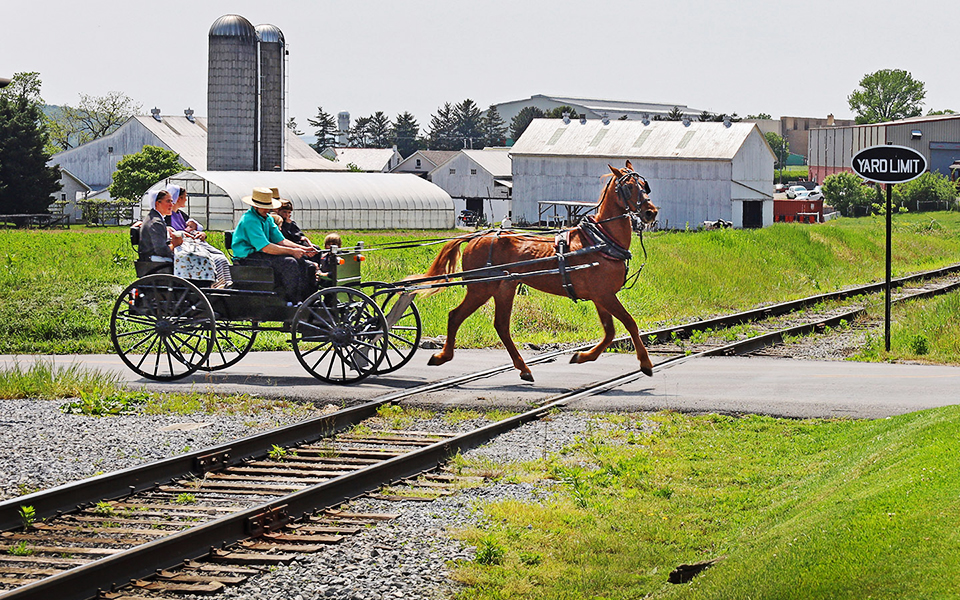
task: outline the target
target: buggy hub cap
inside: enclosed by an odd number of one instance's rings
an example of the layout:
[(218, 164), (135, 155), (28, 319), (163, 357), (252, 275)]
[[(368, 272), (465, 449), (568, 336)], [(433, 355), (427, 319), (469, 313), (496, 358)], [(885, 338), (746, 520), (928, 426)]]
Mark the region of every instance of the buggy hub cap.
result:
[(348, 328), (341, 326), (335, 326), (331, 332), (331, 339), (332, 343), (338, 346), (344, 346), (349, 345), (353, 338), (352, 331)]

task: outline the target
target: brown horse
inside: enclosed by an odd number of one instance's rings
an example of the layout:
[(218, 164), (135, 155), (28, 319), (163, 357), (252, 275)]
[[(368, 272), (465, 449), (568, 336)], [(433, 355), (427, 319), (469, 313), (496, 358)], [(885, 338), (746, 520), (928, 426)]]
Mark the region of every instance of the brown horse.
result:
[[(612, 341), (615, 335), (614, 316), (624, 324), (632, 339), (643, 374), (653, 376), (652, 363), (640, 337), (635, 321), (616, 296), (625, 282), (627, 270), (626, 259), (632, 236), (632, 214), (637, 212), (644, 224), (653, 223), (659, 210), (649, 199), (650, 188), (633, 169), (629, 160), (623, 170), (610, 166), (612, 177), (603, 190), (591, 232), (582, 225), (567, 232), (569, 253), (596, 245), (605, 248), (565, 257), (563, 262), (510, 267), (511, 272), (520, 273), (595, 263), (599, 265), (566, 272), (566, 277), (558, 273), (523, 278), (526, 285), (545, 292), (594, 302), (604, 331), (603, 339), (589, 351), (573, 354), (570, 363), (581, 363), (596, 360)], [(426, 275), (435, 276), (454, 273), (461, 253), (459, 247), (469, 239), (462, 259), (463, 271), (557, 256), (555, 240), (532, 235), (493, 230), (471, 238), (453, 240), (444, 245)], [(494, 326), (523, 380), (533, 381), (532, 375), (511, 337), (510, 321), (518, 280), (468, 283), (465, 299), (448, 314), (447, 337), (442, 350), (430, 358), (428, 365), (439, 365), (453, 359), (457, 331), (464, 320), (493, 297), (495, 302)]]

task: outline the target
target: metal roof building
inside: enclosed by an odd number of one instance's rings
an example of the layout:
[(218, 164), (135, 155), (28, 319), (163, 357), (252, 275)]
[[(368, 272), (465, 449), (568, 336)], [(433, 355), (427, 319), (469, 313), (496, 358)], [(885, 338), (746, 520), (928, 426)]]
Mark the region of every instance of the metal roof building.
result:
[(500, 219), (511, 211), (510, 201), (512, 184), (512, 166), (508, 148), (489, 148), (482, 150), (461, 150), (439, 165), (429, 173), (429, 180), (442, 188), (454, 198), (457, 211), (467, 209), (484, 215), (490, 223)]
[(735, 227), (760, 227), (773, 223), (773, 152), (754, 123), (739, 123), (616, 120), (612, 121), (536, 119), (511, 149), (513, 164), (513, 222), (535, 223), (544, 220), (545, 209), (567, 202), (596, 202), (606, 181), (602, 176), (609, 173), (608, 164), (622, 168), (626, 159), (632, 161), (633, 167), (651, 184), (653, 201), (660, 207), (660, 227), (675, 229), (697, 226), (704, 221), (722, 219), (733, 222)]
[(184, 171), (152, 186), (142, 200), (141, 211), (149, 210), (148, 192), (173, 184), (184, 188), (190, 193), (186, 212), (209, 229), (220, 230), (232, 229), (242, 213), (251, 208), (240, 199), (250, 195), (254, 187), (277, 187), (283, 198), (291, 200), (294, 207), (294, 218), (301, 228), (326, 230), (347, 229), (446, 229), (454, 227), (455, 216), (453, 202), (449, 195), (437, 186), (414, 175), (405, 174), (218, 171)]
[(377, 148), (326, 148), (320, 155), (335, 162), (345, 169), (352, 164), (360, 170), (366, 172), (389, 172), (402, 161), (402, 157), (395, 147), (385, 149)]

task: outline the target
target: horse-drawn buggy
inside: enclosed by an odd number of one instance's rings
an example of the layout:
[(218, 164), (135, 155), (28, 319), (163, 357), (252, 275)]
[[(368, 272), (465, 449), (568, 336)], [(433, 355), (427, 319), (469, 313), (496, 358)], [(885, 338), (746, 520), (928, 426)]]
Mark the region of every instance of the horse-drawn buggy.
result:
[[(602, 192), (596, 216), (549, 237), (520, 231), (496, 229), (469, 233), (446, 240), (428, 272), (395, 283), (363, 282), (361, 268), (368, 252), (404, 248), (403, 243), (365, 249), (363, 243), (351, 248), (334, 249), (337, 265), (331, 286), (320, 289), (298, 305), (291, 306), (277, 293), (274, 274), (269, 267), (231, 265), (232, 287), (213, 287), (214, 282), (174, 277), (170, 263), (136, 262), (138, 279), (124, 289), (116, 301), (111, 318), (111, 338), (116, 351), (126, 365), (141, 376), (156, 380), (175, 380), (200, 371), (214, 371), (233, 366), (249, 352), (260, 332), (277, 331), (289, 334), (289, 342), (299, 362), (311, 375), (325, 382), (345, 384), (398, 369), (411, 360), (419, 345), (423, 325), (414, 298), (452, 285), (464, 285), (468, 289), (464, 299), (450, 314), (444, 348), (432, 356), (428, 364), (439, 365), (452, 359), (457, 330), (464, 320), (492, 297), (495, 302), (495, 329), (524, 380), (534, 379), (510, 337), (509, 322), (517, 286), (521, 280), (533, 289), (595, 302), (605, 335), (593, 349), (572, 355), (571, 363), (594, 361), (614, 338), (613, 316), (622, 322), (630, 333), (644, 372), (652, 375), (652, 366), (633, 319), (615, 296), (627, 280), (630, 241), (636, 224), (651, 224), (658, 211), (649, 199), (649, 187), (627, 162), (627, 169), (611, 168), (613, 176)], [(131, 228), (131, 239), (136, 244), (138, 231)]]

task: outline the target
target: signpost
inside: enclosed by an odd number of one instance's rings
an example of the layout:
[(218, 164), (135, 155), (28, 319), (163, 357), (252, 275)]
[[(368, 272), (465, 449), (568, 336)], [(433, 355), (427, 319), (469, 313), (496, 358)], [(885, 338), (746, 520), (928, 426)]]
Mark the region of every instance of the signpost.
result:
[(892, 223), (891, 217), (892, 207), (892, 186), (897, 183), (907, 182), (918, 177), (925, 172), (927, 166), (925, 157), (912, 148), (890, 145), (879, 145), (862, 149), (850, 160), (853, 171), (865, 180), (886, 184), (886, 268), (885, 291), (885, 349), (888, 353), (890, 349), (891, 291), (891, 263), (892, 245), (891, 241)]

